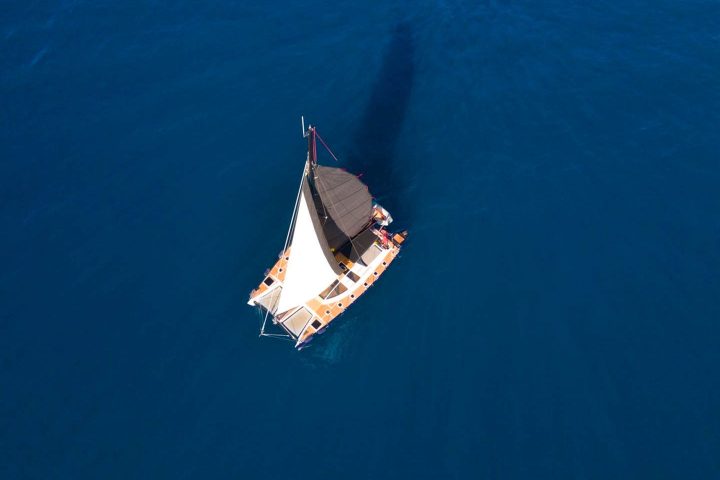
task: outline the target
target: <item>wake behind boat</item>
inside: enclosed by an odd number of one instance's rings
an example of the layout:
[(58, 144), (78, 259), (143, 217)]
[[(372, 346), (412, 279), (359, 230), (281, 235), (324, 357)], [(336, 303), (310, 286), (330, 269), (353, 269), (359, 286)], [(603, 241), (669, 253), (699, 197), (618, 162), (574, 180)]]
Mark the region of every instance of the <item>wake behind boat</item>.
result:
[[(318, 165), (316, 139), (327, 147), (312, 125), (306, 131), (303, 123), (303, 132), (308, 141), (308, 152), (285, 245), (276, 263), (266, 274), (259, 286), (251, 292), (248, 304), (257, 307), (264, 317), (259, 335), (292, 339), (299, 350), (307, 345), (316, 333), (323, 333), (327, 326), (370, 288), (396, 257), (407, 235), (406, 231), (392, 234), (385, 229), (392, 221), (390, 214), (372, 199), (367, 186), (356, 176), (339, 168)], [(270, 333), (266, 331), (268, 318), (282, 329), (282, 333)]]

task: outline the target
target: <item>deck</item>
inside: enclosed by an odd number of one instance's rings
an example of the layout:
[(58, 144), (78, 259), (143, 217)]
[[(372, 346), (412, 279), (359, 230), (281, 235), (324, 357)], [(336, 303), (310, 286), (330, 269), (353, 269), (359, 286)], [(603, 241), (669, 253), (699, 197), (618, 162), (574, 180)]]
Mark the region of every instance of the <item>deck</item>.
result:
[[(354, 262), (338, 252), (334, 256), (345, 272), (337, 278), (337, 288), (329, 292), (322, 292), (326, 297), (319, 295), (294, 310), (290, 311), (274, 321), (297, 341), (297, 347), (305, 344), (317, 333), (323, 330), (336, 318), (340, 315), (375, 283), (397, 256), (406, 236), (406, 232), (394, 234), (385, 246), (380, 240), (381, 235), (378, 230), (378, 239), (361, 258), (366, 265), (359, 262)], [(251, 293), (250, 304), (258, 304), (270, 309), (275, 307), (284, 276), (289, 254), (289, 249), (278, 260), (258, 287)]]

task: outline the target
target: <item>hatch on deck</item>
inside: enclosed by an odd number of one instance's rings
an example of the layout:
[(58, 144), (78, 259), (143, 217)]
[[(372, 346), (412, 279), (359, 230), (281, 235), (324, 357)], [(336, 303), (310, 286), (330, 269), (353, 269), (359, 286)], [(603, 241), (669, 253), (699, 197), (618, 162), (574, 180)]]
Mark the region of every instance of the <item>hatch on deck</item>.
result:
[(274, 311), (277, 305), (280, 295), (282, 287), (280, 286), (270, 291), (271, 292), (256, 300), (256, 303), (260, 305), (270, 312)]
[(302, 331), (308, 323), (313, 316), (308, 310), (303, 307), (298, 310), (282, 321), (282, 325), (290, 332), (297, 337)]
[(382, 249), (376, 245), (374, 245), (366, 251), (361, 257), (363, 262), (368, 265), (374, 260), (381, 254), (384, 253)]

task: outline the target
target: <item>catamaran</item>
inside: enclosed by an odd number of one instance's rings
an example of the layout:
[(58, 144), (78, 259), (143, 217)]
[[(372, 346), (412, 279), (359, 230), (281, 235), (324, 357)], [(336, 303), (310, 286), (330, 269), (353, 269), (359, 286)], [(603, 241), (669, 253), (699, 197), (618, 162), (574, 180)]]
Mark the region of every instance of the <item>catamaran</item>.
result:
[[(408, 232), (389, 233), (386, 228), (392, 221), (390, 213), (373, 200), (367, 186), (356, 176), (340, 168), (319, 165), (317, 161), (317, 139), (323, 145), (333, 158), (338, 160), (312, 125), (305, 129), (304, 118), (302, 124), (303, 135), (308, 140), (308, 151), (285, 244), (274, 265), (268, 270), (257, 288), (251, 292), (248, 304), (258, 308), (262, 317), (260, 336), (290, 339), (298, 350), (306, 346), (316, 335), (324, 332), (330, 324), (374, 284), (396, 258)], [(278, 334), (269, 332), (268, 318), (277, 329)]]

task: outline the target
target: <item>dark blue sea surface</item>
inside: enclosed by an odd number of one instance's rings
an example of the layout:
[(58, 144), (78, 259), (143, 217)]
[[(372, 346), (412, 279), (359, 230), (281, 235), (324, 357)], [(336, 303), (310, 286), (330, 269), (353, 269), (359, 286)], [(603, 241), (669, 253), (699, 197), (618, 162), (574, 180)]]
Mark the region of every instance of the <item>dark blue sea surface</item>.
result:
[[(157, 2), (9, 1), (0, 11), (0, 479), (240, 478), (245, 479), (712, 479), (720, 476), (720, 6), (717, 1), (323, 2)], [(362, 175), (376, 197), (411, 234), (402, 254), (374, 288), (307, 349), (298, 353), (286, 342), (258, 338), (258, 317), (245, 301), (283, 245), (305, 156), (299, 116), (314, 124), (347, 169)]]

